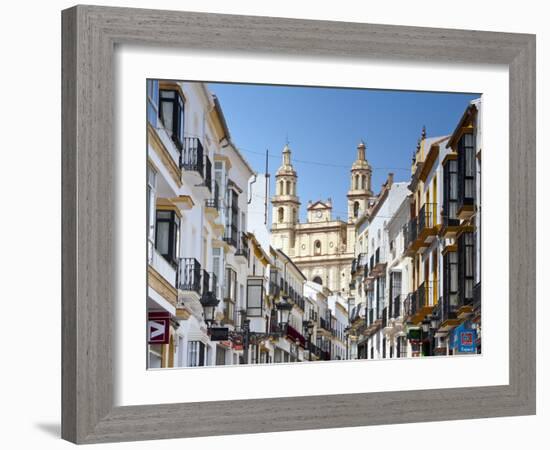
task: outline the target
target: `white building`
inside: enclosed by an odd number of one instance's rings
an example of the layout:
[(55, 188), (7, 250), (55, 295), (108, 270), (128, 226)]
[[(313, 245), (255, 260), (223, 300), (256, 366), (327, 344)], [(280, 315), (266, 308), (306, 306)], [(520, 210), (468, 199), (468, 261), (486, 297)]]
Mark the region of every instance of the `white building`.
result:
[[(391, 288), (388, 282), (388, 260), (391, 256), (388, 223), (394, 217), (409, 193), (406, 183), (394, 183), (392, 174), (390, 174), (374, 206), (367, 214), (366, 220), (369, 224), (364, 233), (369, 234), (357, 237), (368, 240), (367, 254), (368, 268), (365, 272), (369, 274), (364, 278), (364, 283), (362, 288), (366, 289), (367, 295), (365, 311), (366, 317), (366, 329), (363, 334), (367, 337), (365, 344), (365, 357), (373, 359), (388, 358), (393, 351), (383, 331), (387, 324), (389, 308), (389, 297)], [(398, 275), (392, 275), (392, 280), (396, 280)]]

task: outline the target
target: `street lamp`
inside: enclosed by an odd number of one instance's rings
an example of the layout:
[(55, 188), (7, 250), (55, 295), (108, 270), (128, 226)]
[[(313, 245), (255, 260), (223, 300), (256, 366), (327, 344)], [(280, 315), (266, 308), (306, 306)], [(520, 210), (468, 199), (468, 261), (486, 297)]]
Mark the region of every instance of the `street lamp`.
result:
[(293, 304), (285, 300), (277, 303), (276, 306), (278, 318), (278, 323), (282, 331), (288, 323), (289, 319), (290, 313), (293, 307)]
[(314, 326), (314, 322), (310, 320), (306, 320), (308, 321), (304, 321), (303, 325), (304, 331), (307, 337), (307, 343), (309, 356), (308, 358), (310, 362), (311, 360), (311, 337), (313, 333)]
[(202, 296), (201, 300), (201, 304), (203, 308), (204, 316), (204, 320), (209, 328), (214, 323), (215, 313), (216, 308), (219, 303), (219, 301), (213, 292), (208, 292)]

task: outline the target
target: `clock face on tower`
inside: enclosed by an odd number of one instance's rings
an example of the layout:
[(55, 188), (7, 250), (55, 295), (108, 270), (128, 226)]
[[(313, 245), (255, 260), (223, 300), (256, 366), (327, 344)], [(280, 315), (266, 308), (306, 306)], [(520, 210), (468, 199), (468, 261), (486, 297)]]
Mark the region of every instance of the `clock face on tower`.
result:
[(322, 212), (321, 211), (317, 211), (316, 213), (316, 217), (319, 218), (323, 217), (322, 216)]

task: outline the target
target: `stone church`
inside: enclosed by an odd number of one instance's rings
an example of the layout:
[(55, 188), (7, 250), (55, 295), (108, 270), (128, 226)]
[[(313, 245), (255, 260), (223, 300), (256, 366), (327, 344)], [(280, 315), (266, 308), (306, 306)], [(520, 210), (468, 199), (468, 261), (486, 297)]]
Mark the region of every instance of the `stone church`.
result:
[(371, 189), (371, 180), (372, 170), (366, 158), (366, 145), (361, 141), (357, 147), (357, 156), (351, 167), (350, 174), (350, 187), (347, 195), (348, 211), (347, 222), (332, 216), (332, 199), (309, 202), (307, 208), (307, 222), (299, 223), (300, 202), (297, 192), (298, 175), (292, 164), (291, 157), (291, 149), (286, 145), (282, 152), (282, 164), (275, 174), (276, 185), (275, 194), (271, 199), (272, 211), (271, 243), (274, 248), (280, 249), (289, 256), (309, 280), (319, 283), (334, 292), (339, 292), (345, 295), (349, 295), (351, 264), (354, 257), (355, 235), (355, 222), (373, 203), (376, 198)]

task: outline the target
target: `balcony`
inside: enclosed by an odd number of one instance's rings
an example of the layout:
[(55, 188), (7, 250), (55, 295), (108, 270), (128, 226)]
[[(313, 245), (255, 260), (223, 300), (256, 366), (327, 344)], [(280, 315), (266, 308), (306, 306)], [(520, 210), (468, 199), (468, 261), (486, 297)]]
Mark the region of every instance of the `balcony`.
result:
[(387, 327), (388, 323), (388, 314), (387, 307), (384, 307), (382, 311), (381, 324), (382, 328), (383, 328)]
[(371, 267), (370, 274), (375, 277), (381, 275), (385, 271), (386, 267), (386, 254), (384, 248), (379, 247), (375, 251), (374, 255), (371, 256), (370, 265)]
[(354, 276), (357, 270), (357, 258), (354, 258), (351, 265), (351, 275)]
[(460, 321), (457, 316), (458, 306), (458, 297), (456, 292), (454, 293), (448, 293), (444, 295), (441, 300), (441, 304), (439, 312), (440, 316), (441, 324), (439, 328), (440, 331), (449, 331), (460, 323)]
[(201, 264), (194, 258), (180, 258), (178, 273), (178, 288), (182, 291), (196, 294), (197, 298), (201, 293)]
[(301, 295), (297, 294), (295, 299), (294, 301), (295, 305), (299, 307), (302, 311), (305, 311), (305, 301)]
[(188, 172), (195, 172), (200, 175), (201, 178), (204, 178), (204, 152), (202, 144), (199, 138), (191, 137), (184, 137), (180, 162), (180, 168)]
[(217, 278), (214, 273), (210, 273), (203, 269), (202, 276), (202, 288), (201, 293), (203, 298), (209, 295), (213, 295), (218, 299), (218, 291)]
[(418, 217), (418, 234), (417, 239), (420, 241), (418, 246), (423, 246), (430, 243), (435, 237), (438, 231), (437, 225), (438, 209), (437, 203), (425, 203), (420, 209)]
[(271, 269), (270, 273), (269, 284), (269, 294), (273, 300), (274, 299), (279, 298), (281, 290), (280, 286), (279, 286), (277, 281), (279, 277), (279, 274), (277, 269)]
[(391, 306), (390, 317), (394, 319), (401, 317), (401, 295), (396, 295), (392, 301)]
[(210, 211), (208, 211), (209, 209), (213, 211), (216, 217), (220, 207), (219, 196), (219, 188), (218, 183), (214, 180), (213, 187), (213, 196), (210, 198), (205, 200), (205, 204), (207, 211), (206, 210), (207, 215)]
[(287, 324), (286, 329), (286, 337), (291, 339), (293, 342), (297, 343), (303, 347), (305, 347), (306, 340), (304, 336), (297, 330), (289, 324)]
[(236, 249), (238, 246), (238, 229), (236, 225), (232, 224), (228, 227), (226, 227), (225, 232), (226, 233), (223, 238), (224, 241)]
[(444, 239), (450, 239), (455, 238), (457, 233), (459, 229), (460, 222), (458, 218), (449, 217), (449, 214), (442, 214), (442, 224), (441, 228), (439, 232), (440, 236)]
[(237, 325), (236, 319), (236, 315), (235, 304), (231, 299), (224, 299), (224, 315), (223, 320), (224, 324), (234, 325), (233, 326)]
[(210, 158), (205, 153), (204, 159), (205, 157), (205, 161), (204, 184), (205, 186), (211, 193), (212, 189), (212, 164)]
[(319, 324), (320, 328), (328, 332), (332, 331), (331, 330), (331, 326), (330, 321), (322, 317), (320, 317), (319, 320)]
[(403, 229), (405, 241), (404, 243), (405, 253), (406, 256), (411, 256), (419, 249), (416, 245), (418, 233), (418, 217), (413, 217), (415, 218), (410, 219), (404, 230)]
[(235, 256), (239, 256), (243, 258), (245, 262), (248, 261), (249, 255), (248, 238), (246, 234), (245, 233), (241, 233), (240, 240), (237, 241)]
[(417, 324), (423, 320), (427, 314), (430, 314), (436, 301), (434, 301), (434, 295), (437, 295), (437, 284), (431, 281), (428, 281), (421, 284), (415, 294), (414, 299), (411, 299), (411, 321), (416, 324)]

